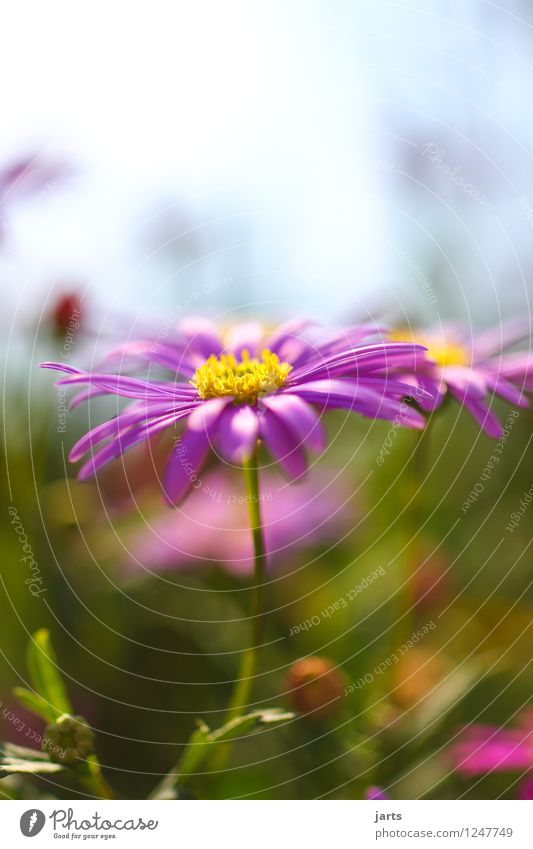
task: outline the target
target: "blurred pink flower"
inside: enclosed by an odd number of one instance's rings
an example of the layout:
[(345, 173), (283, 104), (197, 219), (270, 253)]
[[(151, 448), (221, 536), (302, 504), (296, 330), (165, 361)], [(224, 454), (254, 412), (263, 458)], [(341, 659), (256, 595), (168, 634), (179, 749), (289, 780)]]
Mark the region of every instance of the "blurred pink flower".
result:
[(533, 800), (533, 774), (522, 781), (519, 788), (518, 797), (523, 800)]
[[(243, 494), (239, 475), (220, 469), (215, 469), (201, 479), (182, 508), (162, 513), (127, 538), (125, 543), (130, 553), (127, 563), (128, 570), (166, 570), (174, 568), (195, 568), (209, 565), (215, 561), (234, 574), (247, 575), (253, 572), (253, 554), (246, 498)], [(335, 539), (354, 522), (354, 507), (349, 501), (346, 486), (326, 478), (322, 471), (297, 485), (289, 486), (278, 473), (265, 470), (262, 476), (260, 497), (264, 523), (264, 531), (269, 565), (275, 565), (294, 556), (296, 550)]]
[(371, 786), (366, 789), (365, 794), (365, 799), (370, 800), (390, 800), (390, 796), (383, 790), (377, 786)]
[[(492, 772), (523, 771), (533, 770), (533, 714), (530, 709), (522, 713), (515, 727), (505, 728), (481, 724), (474, 724), (464, 729), (458, 741), (450, 747), (449, 753), (454, 770), (463, 776), (470, 777)], [(533, 798), (533, 776), (530, 775), (521, 785), (519, 789), (520, 798)]]

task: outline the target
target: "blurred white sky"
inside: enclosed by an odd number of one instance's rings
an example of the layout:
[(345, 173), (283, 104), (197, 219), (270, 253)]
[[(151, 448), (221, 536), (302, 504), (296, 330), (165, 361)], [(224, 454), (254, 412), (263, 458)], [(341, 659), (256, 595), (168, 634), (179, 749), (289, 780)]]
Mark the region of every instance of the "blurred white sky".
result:
[[(271, 2), (68, 3), (19, 2), (4, 9), (0, 39), (1, 113), (0, 162), (32, 150), (53, 158), (61, 155), (80, 172), (75, 181), (13, 215), (14, 238), (2, 274), (18, 283), (9, 290), (33, 310), (32, 291), (42, 296), (68, 279), (88, 284), (90, 296), (137, 308), (182, 304), (203, 284), (232, 274), (235, 280), (204, 305), (206, 310), (260, 299), (287, 300), (340, 317), (365, 309), (413, 307), (434, 320), (452, 307), (466, 312), (476, 306), (496, 316), (501, 308), (523, 309), (531, 270), (531, 225), (518, 198), (533, 195), (531, 132), (532, 34), (529, 6), (516, 1), (501, 7), (483, 2), (406, 2), (299, 0)], [(442, 160), (496, 206), (491, 213), (422, 154), (430, 142), (443, 148)], [(430, 304), (419, 282), (424, 278), (438, 291), (438, 305)]]

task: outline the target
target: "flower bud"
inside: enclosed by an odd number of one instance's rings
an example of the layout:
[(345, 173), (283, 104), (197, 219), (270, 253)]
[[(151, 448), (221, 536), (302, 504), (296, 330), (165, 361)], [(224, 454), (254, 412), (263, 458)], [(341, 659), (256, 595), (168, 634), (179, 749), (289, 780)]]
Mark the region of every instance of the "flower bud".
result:
[(289, 671), (287, 679), (287, 687), (291, 704), (295, 710), (302, 714), (306, 714), (310, 720), (320, 720), (335, 714), (339, 709), (344, 693), (346, 682), (344, 674), (329, 660), (318, 656), (314, 656), (296, 662)]
[(416, 704), (434, 690), (445, 676), (449, 668), (449, 661), (435, 650), (426, 647), (416, 646), (401, 658), (394, 670), (392, 696), (395, 702), (402, 707), (406, 708)]
[(42, 749), (48, 753), (51, 760), (67, 765), (72, 766), (79, 760), (84, 760), (90, 755), (94, 753), (94, 734), (82, 716), (72, 716), (68, 714), (63, 714), (53, 723), (46, 727), (42, 745)]
[(59, 296), (56, 302), (53, 306), (50, 317), (53, 331), (58, 335), (61, 336), (68, 332), (75, 332), (79, 327), (82, 314), (82, 305), (81, 300), (78, 294), (74, 292), (70, 292)]
[(450, 573), (450, 561), (439, 551), (437, 543), (432, 544), (428, 541), (423, 546), (419, 562), (415, 563), (416, 571), (411, 577), (414, 600), (418, 611), (422, 614), (429, 613), (439, 607), (445, 606), (451, 599), (453, 595)]

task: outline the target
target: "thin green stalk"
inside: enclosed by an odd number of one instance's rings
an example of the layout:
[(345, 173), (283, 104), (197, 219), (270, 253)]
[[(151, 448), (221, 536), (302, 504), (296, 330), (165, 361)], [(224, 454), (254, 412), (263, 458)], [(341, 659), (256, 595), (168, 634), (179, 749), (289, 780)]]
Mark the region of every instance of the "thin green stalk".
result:
[[(263, 591), (266, 566), (266, 555), (262, 523), (259, 484), (258, 451), (257, 445), (254, 453), (243, 467), (254, 552), (254, 584), (252, 590), (252, 604), (250, 616), (252, 623), (252, 634), (249, 648), (243, 653), (235, 687), (223, 722), (227, 722), (240, 716), (249, 703), (258, 661), (259, 652), (263, 637), (264, 618), (263, 605)], [(227, 760), (231, 744), (220, 746), (212, 762), (214, 769), (221, 769)]]
[(79, 779), (97, 798), (104, 799), (115, 799), (116, 797), (112, 789), (103, 776), (98, 759), (93, 755), (88, 758), (77, 770)]
[(408, 529), (408, 542), (405, 554), (405, 567), (403, 592), (401, 598), (402, 610), (400, 614), (403, 624), (402, 631), (405, 635), (406, 639), (410, 638), (414, 629), (416, 609), (415, 578), (415, 571), (420, 569), (424, 551), (421, 529), (425, 513), (424, 497), (425, 479), (427, 471), (429, 452), (430, 422), (425, 428), (415, 434), (416, 441), (411, 457), (410, 482), (410, 498)]

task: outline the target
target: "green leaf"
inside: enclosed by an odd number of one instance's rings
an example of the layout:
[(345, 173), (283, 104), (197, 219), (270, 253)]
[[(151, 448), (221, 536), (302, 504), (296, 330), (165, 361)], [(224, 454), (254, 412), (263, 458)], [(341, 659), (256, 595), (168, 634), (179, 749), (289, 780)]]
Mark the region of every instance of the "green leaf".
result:
[(58, 711), (54, 708), (39, 695), (23, 687), (15, 687), (12, 692), (21, 703), (32, 712), (49, 722), (55, 721), (59, 715)]
[(269, 708), (251, 712), (244, 716), (231, 720), (220, 728), (212, 731), (202, 720), (197, 720), (198, 728), (194, 731), (182, 756), (174, 770), (166, 776), (156, 789), (150, 798), (157, 799), (168, 799), (175, 798), (175, 791), (177, 787), (183, 785), (189, 776), (195, 773), (206, 758), (213, 750), (213, 744), (225, 743), (242, 736), (262, 725), (277, 724), (294, 718), (295, 714), (276, 708)]
[(179, 774), (171, 776), (171, 785), (173, 786), (179, 782), (183, 777), (193, 774), (204, 759), (207, 754), (209, 746), (211, 742), (209, 729), (205, 726), (194, 731), (185, 750), (177, 768)]
[(245, 734), (259, 725), (263, 725), (280, 723), (294, 718), (295, 714), (278, 708), (269, 708), (271, 709), (258, 710), (250, 713), (242, 717), (238, 717), (232, 720), (210, 734), (210, 742), (225, 742), (236, 738)]
[(64, 713), (73, 713), (63, 682), (59, 673), (56, 658), (51, 644), (49, 631), (43, 628), (36, 632), (29, 644), (28, 651), (28, 666), (33, 685), (37, 693), (48, 706), (54, 709), (58, 715)]
[(16, 773), (45, 774), (61, 772), (65, 768), (60, 764), (54, 763), (50, 761), (46, 753), (8, 743), (0, 743), (0, 778)]

